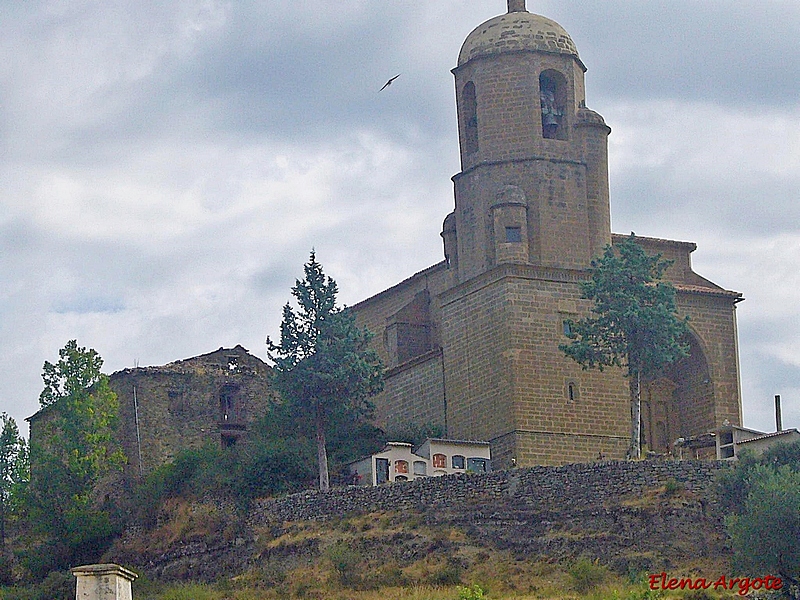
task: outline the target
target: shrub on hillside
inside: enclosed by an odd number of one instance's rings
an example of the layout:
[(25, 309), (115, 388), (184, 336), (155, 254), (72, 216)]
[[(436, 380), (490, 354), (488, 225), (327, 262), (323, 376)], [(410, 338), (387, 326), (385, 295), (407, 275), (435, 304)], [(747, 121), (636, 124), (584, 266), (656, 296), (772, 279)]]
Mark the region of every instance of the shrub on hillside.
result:
[(605, 582), (609, 574), (607, 568), (596, 560), (592, 560), (583, 556), (575, 562), (567, 571), (572, 581), (573, 588), (579, 593), (583, 594), (595, 588)]

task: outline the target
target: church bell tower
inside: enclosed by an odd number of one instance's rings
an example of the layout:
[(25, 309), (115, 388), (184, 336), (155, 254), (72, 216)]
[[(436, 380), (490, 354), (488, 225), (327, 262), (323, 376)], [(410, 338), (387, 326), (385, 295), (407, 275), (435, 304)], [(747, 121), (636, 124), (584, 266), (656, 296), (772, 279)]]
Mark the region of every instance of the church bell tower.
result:
[(524, 0), (508, 0), (508, 12), (481, 24), (466, 38), (454, 69), (462, 172), (453, 177), (455, 188), (455, 211), (446, 218), (442, 232), (446, 257), (458, 281), (464, 282), (503, 263), (518, 263), (550, 268), (583, 269), (611, 242), (607, 155), (607, 137), (610, 131), (601, 116), (585, 107), (584, 66), (568, 33), (554, 21), (527, 11)]
[[(442, 231), (445, 259), (352, 308), (361, 324), (379, 333), (376, 344), (388, 366), (384, 390), (375, 402), (379, 422), (384, 428), (408, 423), (441, 425), (449, 439), (490, 441), (494, 468), (623, 458), (630, 443), (631, 418), (629, 385), (620, 368), (585, 371), (560, 350), (571, 330), (571, 323), (589, 314), (592, 305), (582, 294), (592, 260), (611, 244), (607, 144), (610, 131), (600, 115), (586, 108), (584, 78), (586, 69), (569, 34), (556, 22), (527, 11), (524, 0), (508, 0), (507, 12), (478, 26), (466, 37), (453, 72), (456, 90), (461, 169), (454, 177), (455, 209), (445, 218)], [(637, 238), (649, 254), (661, 254), (673, 262), (666, 275), (675, 286), (679, 312), (691, 316), (690, 355), (644, 386), (642, 402), (643, 426), (650, 449), (669, 454), (676, 438), (699, 435), (728, 421), (740, 423), (735, 310), (740, 294), (722, 289), (692, 271), (690, 257), (694, 244), (653, 238)]]

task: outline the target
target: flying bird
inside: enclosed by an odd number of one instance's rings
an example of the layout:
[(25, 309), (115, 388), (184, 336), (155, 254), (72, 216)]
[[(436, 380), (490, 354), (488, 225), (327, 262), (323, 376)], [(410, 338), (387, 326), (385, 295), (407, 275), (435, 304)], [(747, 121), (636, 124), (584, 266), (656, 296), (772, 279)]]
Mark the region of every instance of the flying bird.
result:
[(378, 92), (382, 91), (393, 83), (395, 79), (396, 79), (401, 75), (399, 74), (395, 76), (390, 78), (382, 87)]

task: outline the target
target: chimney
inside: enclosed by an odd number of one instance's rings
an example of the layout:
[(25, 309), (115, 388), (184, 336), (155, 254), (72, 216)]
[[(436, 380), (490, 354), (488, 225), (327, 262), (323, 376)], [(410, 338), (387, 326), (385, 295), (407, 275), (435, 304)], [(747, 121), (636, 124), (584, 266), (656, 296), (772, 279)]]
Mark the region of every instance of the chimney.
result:
[(776, 431), (778, 432), (782, 431), (782, 427), (781, 404), (781, 399), (780, 395), (775, 395), (775, 409), (776, 427)]
[(527, 12), (525, 2), (525, 0), (508, 0), (508, 13), (517, 12)]

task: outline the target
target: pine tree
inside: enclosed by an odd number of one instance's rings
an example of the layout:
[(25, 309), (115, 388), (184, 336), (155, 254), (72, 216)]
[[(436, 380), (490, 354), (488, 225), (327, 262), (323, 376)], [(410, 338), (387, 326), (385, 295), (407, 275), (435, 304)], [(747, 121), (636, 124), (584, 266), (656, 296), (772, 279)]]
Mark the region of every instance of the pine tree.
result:
[(661, 280), (665, 271), (672, 262), (661, 259), (661, 255), (647, 256), (632, 234), (615, 246), (607, 246), (602, 257), (592, 261), (591, 278), (582, 284), (583, 298), (594, 301), (592, 316), (568, 324), (570, 343), (560, 345), (561, 350), (585, 369), (615, 366), (626, 368), (625, 375), (629, 380), (631, 399), (631, 436), (628, 459), (639, 459), (641, 452), (641, 381), (659, 375), (666, 366), (688, 355), (689, 349), (686, 339), (688, 318), (682, 319), (677, 316), (674, 286)]
[(328, 463), (326, 445), (326, 429), (334, 422), (339, 424), (368, 416), (372, 408), (369, 398), (383, 389), (383, 366), (375, 351), (368, 347), (372, 336), (368, 330), (358, 328), (351, 313), (336, 306), (337, 285), (334, 280), (325, 275), (312, 250), (308, 264), (304, 265), (304, 280), (297, 280), (292, 292), (298, 306), (297, 311), (288, 303), (284, 306), (280, 344), (276, 345), (268, 337), (269, 358), (274, 364), (276, 386), (286, 402), (290, 404), (297, 416), (311, 423), (315, 433), (318, 459), (320, 490), (329, 490)]
[(2, 427), (0, 431), (0, 583), (7, 582), (9, 577), (6, 549), (6, 526), (13, 507), (28, 479), (28, 457), (27, 444), (24, 438), (20, 436), (18, 427), (14, 419), (5, 413), (1, 413), (0, 420)]

